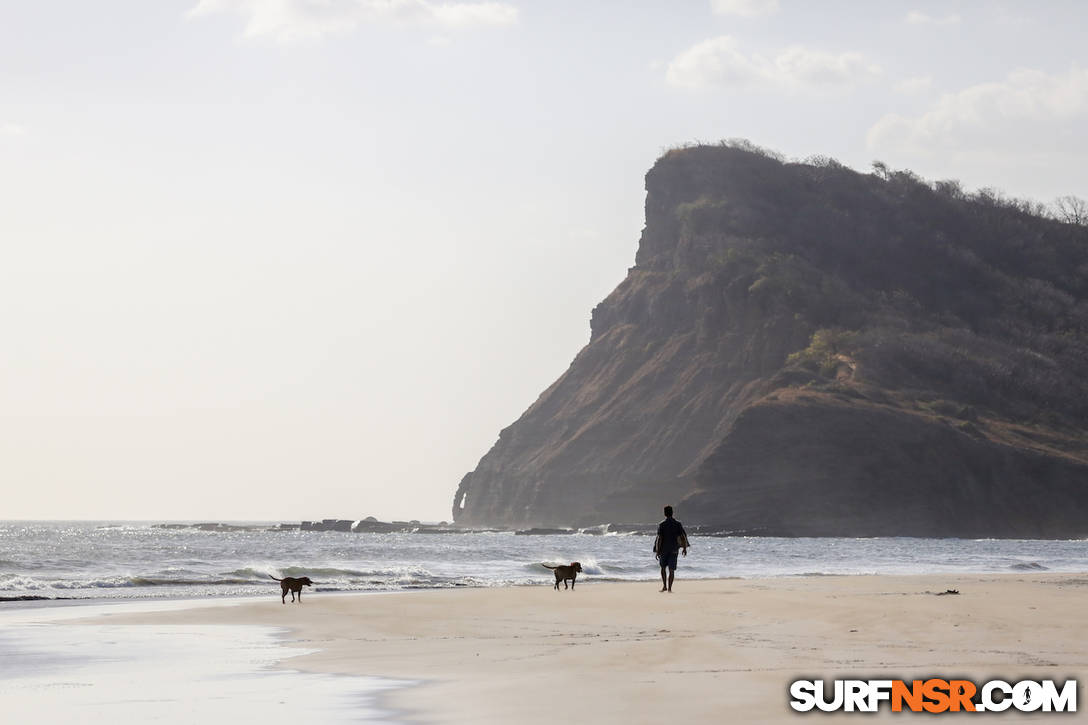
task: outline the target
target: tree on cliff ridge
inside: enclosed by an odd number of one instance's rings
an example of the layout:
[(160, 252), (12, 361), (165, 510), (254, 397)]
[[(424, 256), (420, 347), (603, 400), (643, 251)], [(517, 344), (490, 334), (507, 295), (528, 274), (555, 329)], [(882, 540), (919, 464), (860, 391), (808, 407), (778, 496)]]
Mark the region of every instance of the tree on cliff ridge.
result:
[(1065, 222), (1084, 226), (1088, 224), (1088, 202), (1078, 197), (1071, 195), (1067, 195), (1056, 198), (1055, 203), (1056, 215), (1058, 219)]

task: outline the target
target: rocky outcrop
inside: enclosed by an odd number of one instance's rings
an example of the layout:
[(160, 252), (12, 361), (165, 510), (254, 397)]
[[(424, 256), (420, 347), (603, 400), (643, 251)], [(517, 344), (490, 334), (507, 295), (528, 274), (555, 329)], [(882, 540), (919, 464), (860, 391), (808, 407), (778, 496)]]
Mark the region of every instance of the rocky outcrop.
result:
[(953, 183), (929, 185), (905, 171), (863, 175), (829, 162), (791, 164), (749, 148), (699, 147), (667, 153), (647, 175), (646, 224), (629, 276), (592, 312), (590, 341), (567, 370), (500, 438), (458, 488), (452, 508), (456, 524), (472, 526), (581, 526), (608, 521), (637, 522), (655, 519), (664, 503), (674, 503), (686, 523), (780, 535), (1084, 536), (1088, 525), (1088, 229), (1048, 219), (989, 193), (967, 196)]
[(884, 536), (1049, 538), (1083, 536), (1088, 468), (1083, 461), (1051, 451), (1004, 444), (984, 435), (977, 426), (952, 419), (939, 419), (889, 406), (792, 391), (773, 402), (765, 401), (746, 409), (720, 447), (699, 469), (700, 490), (683, 502), (696, 516), (728, 529), (746, 529), (765, 534), (824, 536)]

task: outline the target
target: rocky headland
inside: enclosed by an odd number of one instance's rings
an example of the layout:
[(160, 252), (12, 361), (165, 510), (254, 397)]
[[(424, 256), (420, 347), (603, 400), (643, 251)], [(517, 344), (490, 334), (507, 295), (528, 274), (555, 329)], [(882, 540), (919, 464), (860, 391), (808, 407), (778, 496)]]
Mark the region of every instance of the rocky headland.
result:
[(1040, 207), (988, 191), (966, 194), (956, 182), (930, 182), (877, 165), (871, 174), (858, 173), (826, 158), (795, 164), (752, 147), (723, 145), (676, 149), (665, 154), (646, 175), (646, 218), (635, 261), (625, 280), (592, 311), (590, 340), (564, 373), (498, 440), (457, 488), (452, 515), (459, 526), (548, 527), (656, 520), (664, 503), (673, 503), (684, 523), (755, 535), (1080, 538), (1088, 534), (1088, 227), (1051, 218)]

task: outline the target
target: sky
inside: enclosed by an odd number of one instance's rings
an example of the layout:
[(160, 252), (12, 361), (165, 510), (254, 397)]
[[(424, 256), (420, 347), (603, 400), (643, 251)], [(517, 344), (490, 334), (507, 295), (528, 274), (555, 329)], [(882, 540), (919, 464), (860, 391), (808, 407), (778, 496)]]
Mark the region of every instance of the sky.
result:
[(744, 138), (797, 159), (823, 154), (864, 172), (874, 161), (1046, 203), (1066, 193), (1088, 198), (1088, 5), (1081, 2), (812, 2), (797, 0), (528, 1), (392, 0), (0, 0), (0, 519), (296, 520), (317, 518), (448, 519), (457, 482), (588, 343), (590, 311), (632, 267), (643, 220), (644, 174), (664, 151), (677, 144)]

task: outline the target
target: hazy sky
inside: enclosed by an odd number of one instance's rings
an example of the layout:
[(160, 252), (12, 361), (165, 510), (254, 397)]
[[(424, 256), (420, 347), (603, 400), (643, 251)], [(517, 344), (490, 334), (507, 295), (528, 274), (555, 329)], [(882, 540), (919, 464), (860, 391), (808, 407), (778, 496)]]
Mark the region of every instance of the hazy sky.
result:
[(863, 171), (874, 160), (1046, 202), (1063, 193), (1088, 197), (1088, 5), (1081, 2), (822, 2), (778, 0), (459, 2), (455, 0), (37, 0), (0, 0), (0, 518), (280, 519), (361, 517), (447, 519), (457, 482), (588, 341), (590, 310), (622, 279), (633, 260), (642, 223), (643, 175), (664, 149), (676, 143), (743, 137), (796, 158), (823, 153)]

